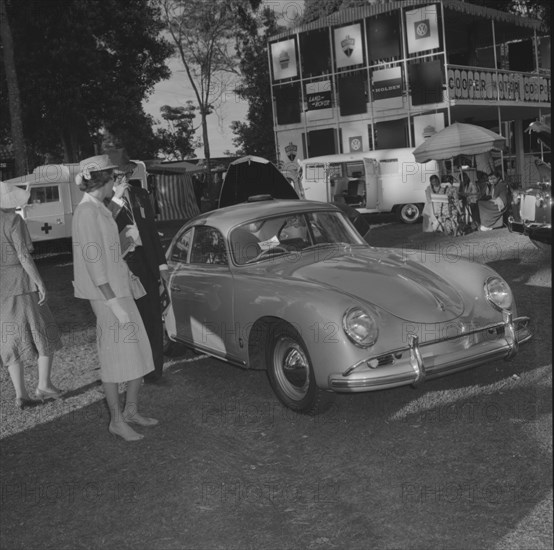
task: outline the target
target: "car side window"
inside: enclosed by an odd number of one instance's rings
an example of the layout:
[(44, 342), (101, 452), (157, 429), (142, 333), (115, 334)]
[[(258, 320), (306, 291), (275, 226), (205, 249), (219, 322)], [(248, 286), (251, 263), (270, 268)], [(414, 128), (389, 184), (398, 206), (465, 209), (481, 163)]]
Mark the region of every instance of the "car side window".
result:
[(172, 249), (171, 260), (178, 262), (187, 263), (192, 239), (193, 231), (193, 227), (183, 233), (179, 238)]
[(59, 191), (58, 186), (45, 186), (43, 187), (32, 187), (30, 190), (30, 195), (29, 204), (41, 204), (51, 202), (60, 202)]
[(201, 264), (228, 265), (227, 254), (223, 235), (215, 228), (208, 226), (198, 226), (195, 230), (191, 252), (190, 263)]

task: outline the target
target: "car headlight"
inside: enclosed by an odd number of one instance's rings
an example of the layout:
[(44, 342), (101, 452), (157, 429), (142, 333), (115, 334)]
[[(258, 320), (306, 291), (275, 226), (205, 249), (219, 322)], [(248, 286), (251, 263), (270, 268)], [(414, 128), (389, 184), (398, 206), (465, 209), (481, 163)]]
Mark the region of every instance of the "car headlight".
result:
[(376, 317), (370, 313), (359, 307), (355, 307), (346, 311), (343, 317), (343, 327), (344, 331), (350, 340), (357, 346), (365, 348), (372, 346), (377, 340), (379, 333), (378, 323)]
[(511, 308), (513, 299), (511, 290), (507, 283), (499, 277), (489, 277), (485, 283), (484, 289), (487, 300), (497, 309), (501, 311), (506, 310)]

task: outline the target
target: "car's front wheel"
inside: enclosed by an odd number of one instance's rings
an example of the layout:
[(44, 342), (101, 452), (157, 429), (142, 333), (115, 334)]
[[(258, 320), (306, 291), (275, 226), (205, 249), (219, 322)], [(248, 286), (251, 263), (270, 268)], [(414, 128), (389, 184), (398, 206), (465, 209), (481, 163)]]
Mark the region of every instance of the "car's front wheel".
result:
[(412, 203), (400, 205), (397, 209), (396, 213), (398, 220), (406, 224), (412, 224), (417, 222), (421, 215), (422, 210), (419, 204)]
[(266, 349), (266, 367), (270, 383), (275, 393), (282, 403), (296, 412), (308, 414), (317, 414), (327, 409), (333, 401), (334, 394), (319, 389), (316, 383), (312, 364), (307, 350), (297, 331), (289, 325), (283, 322), (273, 324), (269, 333), (269, 340)]

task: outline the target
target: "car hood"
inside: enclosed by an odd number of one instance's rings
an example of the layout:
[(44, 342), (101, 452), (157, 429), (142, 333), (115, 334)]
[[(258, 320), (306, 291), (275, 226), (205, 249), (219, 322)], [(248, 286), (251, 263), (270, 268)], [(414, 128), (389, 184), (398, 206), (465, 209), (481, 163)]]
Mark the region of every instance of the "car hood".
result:
[(269, 161), (260, 157), (246, 156), (230, 163), (221, 190), (219, 200), (219, 208), (229, 206), (247, 201), (250, 196), (268, 194), (277, 199), (299, 199), (298, 194), (280, 171)]
[(320, 249), (306, 255), (304, 251), (298, 261), (281, 263), (278, 269), (279, 275), (325, 285), (372, 304), (403, 320), (419, 323), (433, 323), (450, 321), (460, 316), (464, 310), (464, 304), (462, 296), (451, 284), (426, 266), (413, 260), (406, 260), (392, 250), (384, 249), (364, 249), (356, 247), (351, 250), (347, 247), (342, 251), (326, 254), (325, 249)]

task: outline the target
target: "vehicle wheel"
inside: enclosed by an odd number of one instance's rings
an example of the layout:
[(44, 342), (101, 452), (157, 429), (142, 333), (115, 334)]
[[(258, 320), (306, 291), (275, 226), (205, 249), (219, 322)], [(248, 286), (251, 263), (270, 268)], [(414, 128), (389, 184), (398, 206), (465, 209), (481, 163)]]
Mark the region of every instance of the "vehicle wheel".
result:
[(286, 323), (281, 322), (273, 324), (269, 332), (268, 343), (266, 350), (266, 367), (270, 383), (275, 393), (282, 403), (296, 412), (315, 415), (325, 411), (333, 402), (334, 394), (320, 390), (316, 384), (313, 368), (309, 355), (301, 338), (295, 329)]
[(186, 345), (170, 340), (164, 326), (163, 335), (163, 354), (167, 357), (179, 357), (185, 355), (188, 349), (189, 349)]
[(412, 224), (417, 222), (421, 215), (421, 210), (420, 205), (414, 203), (410, 203), (401, 205), (397, 208), (396, 213), (398, 220), (406, 224)]

